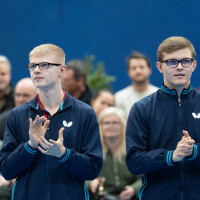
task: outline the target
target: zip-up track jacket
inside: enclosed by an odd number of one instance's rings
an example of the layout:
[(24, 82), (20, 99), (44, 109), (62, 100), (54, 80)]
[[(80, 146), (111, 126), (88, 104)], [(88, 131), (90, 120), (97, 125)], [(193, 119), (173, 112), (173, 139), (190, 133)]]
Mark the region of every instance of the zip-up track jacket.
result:
[[(200, 154), (199, 150), (200, 136), (200, 93), (191, 87), (183, 90), (180, 98), (179, 99), (175, 90), (170, 90), (165, 86), (163, 85), (160, 90), (134, 104), (129, 114), (127, 125), (126, 134), (127, 153), (126, 158), (127, 166), (132, 173), (139, 174), (143, 174), (142, 178), (143, 184), (140, 190), (139, 195), (140, 199), (145, 200), (200, 200)], [(180, 162), (173, 162), (172, 159), (173, 150), (175, 150), (178, 143), (182, 138), (183, 136), (182, 130), (186, 130), (195, 142), (192, 156), (185, 158)]]
[(8, 180), (18, 177), (13, 188), (12, 200), (89, 200), (89, 196), (85, 184), (85, 180), (94, 179), (100, 172), (102, 165), (102, 150), (98, 123), (94, 112), (92, 108), (84, 103), (73, 98), (67, 93), (66, 97), (57, 113), (50, 118), (50, 124), (45, 136), (47, 140), (51, 139), (56, 140), (58, 139), (58, 132), (61, 127), (65, 127), (63, 134), (64, 140), (64, 145), (66, 149), (66, 153), (59, 159), (53, 156), (49, 156), (41, 153), (39, 150), (31, 148), (27, 143), (29, 139), (29, 118), (35, 119), (37, 115), (43, 116), (43, 114), (36, 98), (12, 110), (12, 111), (8, 118), (2, 149), (0, 155), (0, 168), (2, 175)]

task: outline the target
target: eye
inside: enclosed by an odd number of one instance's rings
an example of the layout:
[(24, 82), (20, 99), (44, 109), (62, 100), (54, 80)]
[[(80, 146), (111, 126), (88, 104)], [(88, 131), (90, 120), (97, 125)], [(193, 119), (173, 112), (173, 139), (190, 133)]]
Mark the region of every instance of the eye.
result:
[(191, 63), (191, 59), (183, 59), (182, 62), (184, 64), (190, 64)]
[(171, 59), (173, 60), (168, 60), (167, 63), (168, 66), (173, 66), (177, 65), (177, 62), (179, 61), (175, 60)]

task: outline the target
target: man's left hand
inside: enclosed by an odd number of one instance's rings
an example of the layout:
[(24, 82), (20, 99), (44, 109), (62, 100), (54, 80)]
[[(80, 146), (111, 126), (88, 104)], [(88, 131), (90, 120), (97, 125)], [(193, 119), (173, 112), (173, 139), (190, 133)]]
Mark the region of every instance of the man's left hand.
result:
[(63, 144), (63, 135), (64, 127), (62, 127), (59, 131), (59, 136), (57, 141), (55, 141), (51, 139), (48, 142), (42, 135), (40, 139), (40, 144), (42, 147), (42, 149), (39, 145), (38, 148), (43, 154), (55, 156), (59, 158), (63, 156), (65, 152), (65, 148)]

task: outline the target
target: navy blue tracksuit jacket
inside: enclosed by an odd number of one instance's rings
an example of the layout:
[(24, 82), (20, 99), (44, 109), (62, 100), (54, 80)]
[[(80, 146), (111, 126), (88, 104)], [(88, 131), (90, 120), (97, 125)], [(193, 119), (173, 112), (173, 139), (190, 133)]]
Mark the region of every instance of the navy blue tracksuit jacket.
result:
[(53, 156), (49, 156), (41, 153), (39, 150), (31, 148), (27, 143), (29, 139), (29, 118), (35, 119), (37, 115), (43, 116), (43, 114), (36, 98), (20, 106), (13, 109), (8, 119), (2, 149), (0, 155), (0, 169), (3, 176), (9, 180), (17, 177), (17, 179), (13, 189), (12, 200), (89, 200), (89, 196), (85, 184), (85, 180), (94, 179), (100, 172), (102, 165), (102, 150), (99, 131), (99, 128), (95, 114), (92, 108), (84, 103), (71, 97), (67, 92), (66, 97), (56, 114), (50, 117), (50, 124), (45, 136), (47, 140), (51, 139), (56, 140), (58, 139), (58, 132), (61, 127), (65, 127), (63, 134), (64, 140), (64, 145), (66, 149), (66, 153), (59, 159)]
[[(126, 161), (129, 169), (132, 173), (139, 174), (143, 174), (142, 178), (143, 184), (140, 190), (139, 195), (140, 199), (145, 200), (200, 200), (200, 154), (199, 150), (200, 136), (200, 93), (191, 87), (183, 90), (180, 98), (178, 98), (175, 90), (170, 90), (165, 86), (163, 85), (160, 90), (134, 104), (129, 114), (126, 132), (126, 140), (127, 150)], [(195, 140), (195, 144), (193, 150), (193, 155), (179, 162), (173, 163), (172, 158), (173, 150), (175, 150), (178, 143), (182, 138), (183, 135), (182, 130), (188, 131), (191, 138)]]

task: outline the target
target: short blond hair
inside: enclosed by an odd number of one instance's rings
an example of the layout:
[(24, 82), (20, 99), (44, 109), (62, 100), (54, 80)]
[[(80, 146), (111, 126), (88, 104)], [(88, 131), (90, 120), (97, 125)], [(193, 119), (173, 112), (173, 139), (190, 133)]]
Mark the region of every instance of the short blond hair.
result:
[(158, 48), (157, 53), (157, 58), (159, 62), (162, 62), (163, 60), (163, 53), (165, 53), (169, 54), (175, 52), (175, 51), (187, 48), (191, 51), (192, 58), (195, 59), (196, 55), (196, 53), (194, 48), (191, 42), (187, 39), (183, 37), (179, 36), (174, 36), (166, 39), (162, 42)]
[(125, 157), (126, 152), (125, 141), (125, 134), (126, 124), (127, 118), (125, 114), (121, 109), (114, 107), (109, 107), (100, 112), (98, 120), (99, 120), (100, 128), (100, 132), (102, 144), (103, 150), (103, 157), (105, 161), (106, 159), (106, 155), (108, 151), (108, 149), (106, 145), (104, 137), (103, 138), (102, 128), (101, 128), (104, 118), (111, 115), (115, 115), (119, 120), (122, 126), (121, 135), (121, 142), (120, 146), (117, 150), (115, 156), (114, 154), (114, 159), (120, 162), (124, 161), (122, 159), (124, 155)]
[(51, 54), (57, 56), (61, 63), (57, 63), (60, 64), (65, 64), (65, 54), (62, 48), (59, 47), (53, 44), (44, 44), (40, 45), (34, 48), (29, 54), (29, 59), (33, 57), (40, 57)]

